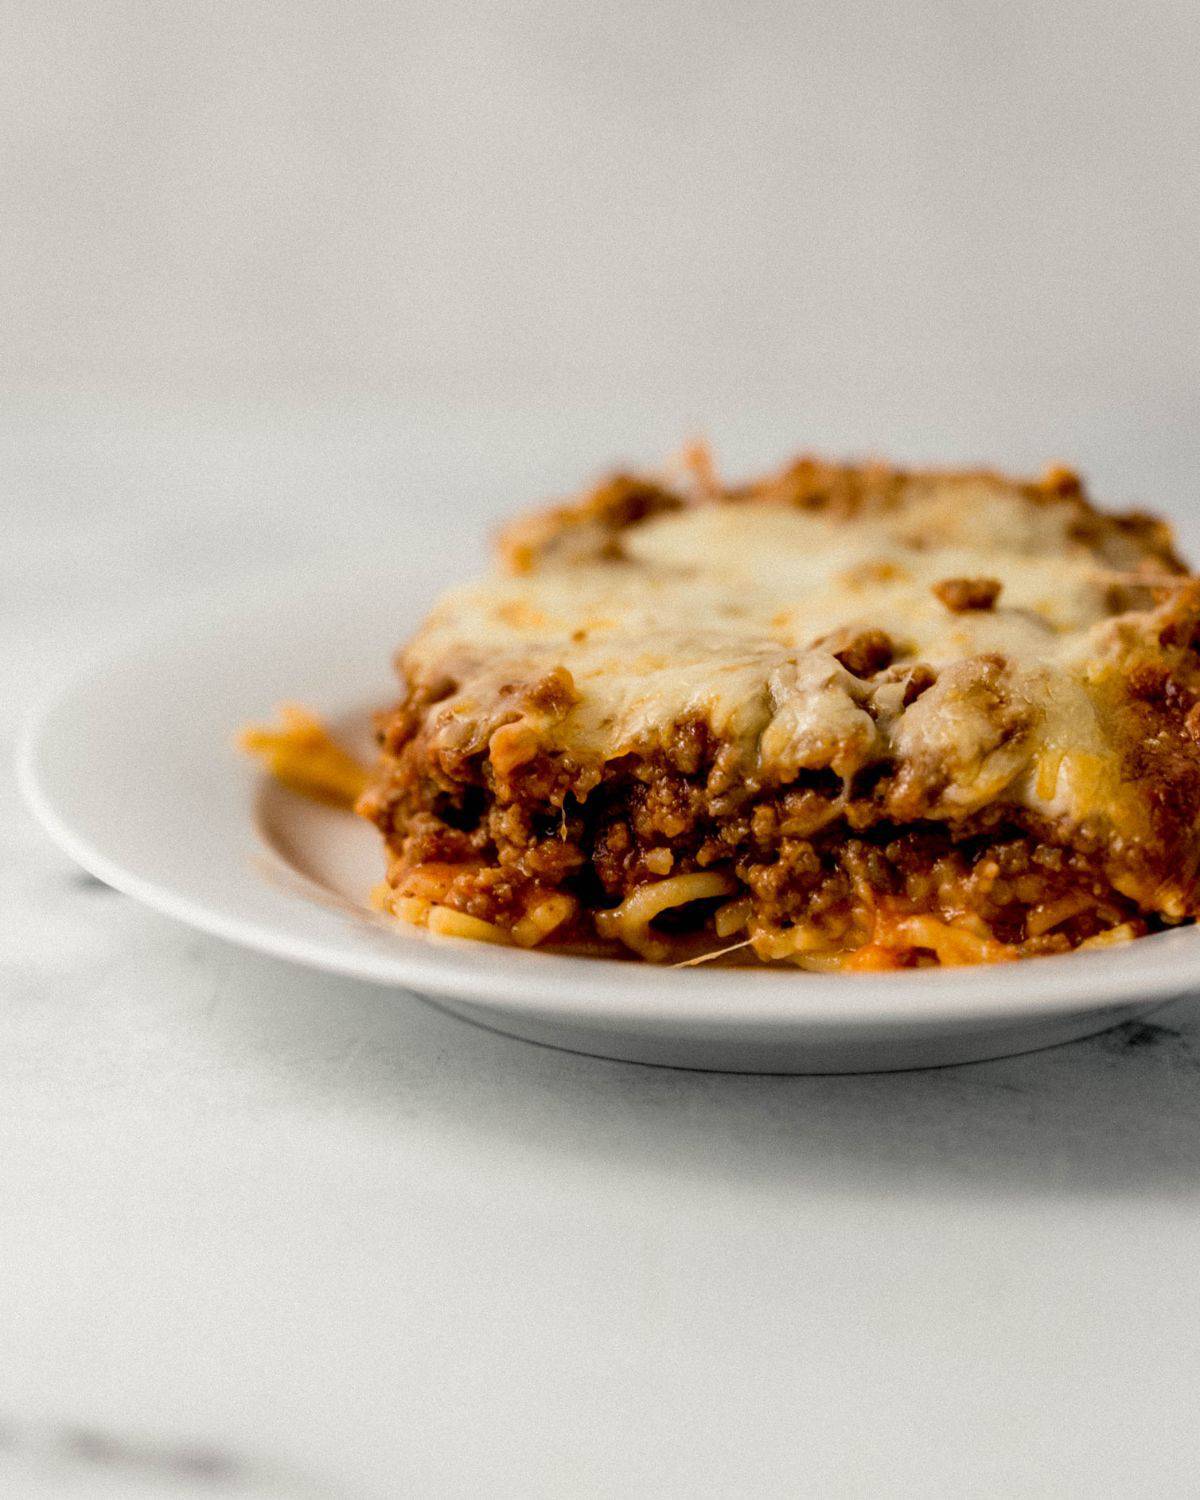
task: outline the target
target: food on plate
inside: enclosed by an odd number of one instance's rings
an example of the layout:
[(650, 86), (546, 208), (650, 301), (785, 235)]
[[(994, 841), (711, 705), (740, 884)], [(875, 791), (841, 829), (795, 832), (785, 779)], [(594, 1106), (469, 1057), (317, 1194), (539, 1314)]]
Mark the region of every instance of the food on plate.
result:
[(1074, 474), (1058, 468), (1031, 482), (987, 472), (932, 472), (801, 459), (760, 481), (722, 487), (702, 452), (683, 479), (616, 474), (576, 501), (518, 520), (502, 537), (496, 571), (445, 594), (398, 659), (403, 697), (380, 721), (381, 760), (356, 805), (383, 833), (389, 861), (380, 903), (395, 916), (439, 932), (500, 942), (622, 951), (656, 962), (694, 962), (720, 956), (847, 971), (999, 961), (1112, 944), (1194, 918), (1200, 898), (1200, 585), (1177, 556), (1168, 526), (1148, 515), (1097, 510)]
[(284, 704), (278, 709), (280, 726), (247, 726), (238, 737), (238, 747), (261, 758), (278, 781), (305, 795), (334, 805), (352, 808), (368, 784), (369, 772), (354, 756), (339, 744), (316, 715), (296, 704)]

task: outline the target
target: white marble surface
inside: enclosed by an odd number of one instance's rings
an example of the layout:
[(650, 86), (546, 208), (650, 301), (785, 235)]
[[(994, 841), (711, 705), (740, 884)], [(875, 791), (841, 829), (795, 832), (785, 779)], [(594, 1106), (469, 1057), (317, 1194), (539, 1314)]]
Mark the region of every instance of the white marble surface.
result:
[[(542, 1050), (455, 1022), (417, 1000), (237, 952), (158, 917), (74, 870), (24, 814), (7, 773), (0, 779), (0, 1493), (31, 1496), (234, 1495), (382, 1500), (395, 1496), (1183, 1496), (1195, 1493), (1200, 1241), (1200, 1011), (1183, 1001), (1145, 1025), (1035, 1056), (940, 1072), (858, 1078), (753, 1078), (651, 1070)], [(77, 650), (157, 601), (341, 543), (368, 526), (415, 550), (440, 520), (462, 536), (465, 567), (489, 520), (527, 493), (573, 480), (586, 457), (624, 447), (654, 453), (673, 415), (581, 406), (566, 422), (539, 407), (466, 407), (442, 396), (379, 409), (217, 411), (27, 402), (3, 414), (7, 532), (0, 556), (0, 725), (6, 760), (20, 709)], [(728, 451), (765, 460), (796, 430), (766, 404), (724, 435)], [(1120, 465), (1096, 430), (1100, 470)], [(1145, 475), (1150, 494), (1173, 458)]]

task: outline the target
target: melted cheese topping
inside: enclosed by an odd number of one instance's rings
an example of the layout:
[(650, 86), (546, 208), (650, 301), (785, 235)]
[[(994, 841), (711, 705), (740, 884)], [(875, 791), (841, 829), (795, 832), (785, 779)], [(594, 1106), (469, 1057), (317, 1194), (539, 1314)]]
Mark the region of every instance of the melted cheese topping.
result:
[[(760, 499), (703, 505), (652, 516), (619, 532), (618, 548), (545, 550), (520, 577), (494, 576), (446, 595), (403, 658), (415, 682), (452, 679), (456, 690), (430, 712), (429, 733), (452, 745), (501, 729), (499, 774), (541, 745), (563, 750), (582, 764), (599, 763), (665, 743), (679, 722), (698, 718), (737, 749), (746, 775), (782, 783), (806, 769), (828, 768), (844, 778), (872, 763), (889, 761), (912, 796), (910, 816), (954, 818), (999, 797), (1072, 822), (1103, 815), (1117, 828), (1137, 819), (1121, 789), (1099, 690), (1116, 663), (1110, 590), (1113, 574), (1093, 548), (1072, 536), (1070, 507), (1036, 502), (1018, 489), (959, 482), (950, 487), (927, 483), (902, 505), (848, 519)], [(834, 655), (842, 639), (867, 630), (883, 631), (895, 647), (892, 667), (867, 677), (854, 676)], [(995, 578), (1002, 587), (994, 608), (953, 612), (932, 590), (945, 579)], [(563, 711), (521, 704), (520, 691), (556, 671), (569, 673), (575, 700)], [(919, 695), (905, 695), (908, 668), (929, 666), (936, 680)]]

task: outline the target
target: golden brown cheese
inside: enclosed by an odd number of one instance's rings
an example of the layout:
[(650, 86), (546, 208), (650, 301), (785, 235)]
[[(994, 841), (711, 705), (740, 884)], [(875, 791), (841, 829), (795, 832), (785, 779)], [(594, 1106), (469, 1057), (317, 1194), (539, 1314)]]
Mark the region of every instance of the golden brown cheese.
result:
[[(939, 774), (945, 782), (919, 809), (921, 817), (953, 817), (1000, 796), (1054, 816), (1125, 818), (1113, 748), (1089, 679), (1113, 649), (1113, 575), (1136, 568), (1164, 577), (1162, 559), (1143, 557), (1117, 536), (1108, 556), (1077, 535), (1076, 509), (987, 479), (920, 482), (889, 510), (847, 518), (763, 498), (666, 510), (621, 530), (619, 554), (599, 529), (586, 548), (548, 546), (515, 576), (499, 574), (446, 595), (402, 659), (415, 680), (451, 676), (458, 688), (437, 710), (437, 731), (450, 745), (477, 732), (481, 719), (510, 717), (514, 685), (535, 683), (553, 671), (567, 671), (578, 701), (557, 723), (532, 710), (493, 742), (494, 754), (523, 729), (531, 746), (556, 745), (583, 762), (604, 762), (649, 747), (685, 719), (700, 718), (743, 752), (745, 763), (766, 780), (788, 780), (800, 769), (830, 768), (841, 777), (885, 759), (928, 788)], [(833, 653), (837, 639), (875, 630), (895, 645), (890, 670), (866, 679), (854, 676)], [(999, 597), (987, 610), (950, 610), (937, 593), (941, 580), (996, 579)], [(920, 662), (939, 673), (935, 687), (905, 707), (899, 669)]]

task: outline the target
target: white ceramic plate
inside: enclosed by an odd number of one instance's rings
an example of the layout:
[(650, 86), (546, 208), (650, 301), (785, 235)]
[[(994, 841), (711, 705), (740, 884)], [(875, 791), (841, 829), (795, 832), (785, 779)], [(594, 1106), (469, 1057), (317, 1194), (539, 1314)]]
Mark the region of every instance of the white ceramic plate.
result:
[(61, 686), (31, 715), (20, 751), (20, 776), (27, 798), (53, 837), (83, 866), (109, 884), (199, 929), (284, 959), (418, 993), (473, 1021), (538, 1042), (618, 1058), (691, 1067), (786, 1072), (896, 1069), (980, 1059), (1059, 1043), (1107, 1028), (1200, 985), (1200, 931), (1188, 928), (1108, 951), (971, 969), (829, 976), (774, 969), (672, 969), (498, 948), (403, 929), (370, 912), (366, 897), (382, 871), (381, 847), (372, 827), (271, 786), (232, 746), (236, 728), (290, 698), (306, 703), (352, 730), (396, 693), (389, 660), (446, 579), (372, 564), (285, 578), (161, 617)]

